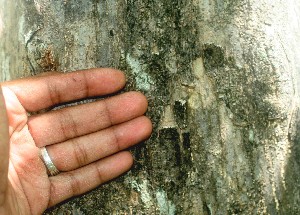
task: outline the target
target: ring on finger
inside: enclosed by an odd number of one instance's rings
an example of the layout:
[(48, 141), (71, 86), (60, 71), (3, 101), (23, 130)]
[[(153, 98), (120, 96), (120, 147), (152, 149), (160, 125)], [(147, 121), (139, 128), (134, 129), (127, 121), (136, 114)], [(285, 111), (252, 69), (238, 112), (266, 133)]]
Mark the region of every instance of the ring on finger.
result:
[(59, 171), (54, 164), (51, 159), (47, 151), (46, 147), (42, 147), (41, 149), (40, 147), (40, 157), (44, 164), (45, 164), (47, 171), (48, 175), (50, 176), (54, 176), (60, 173)]

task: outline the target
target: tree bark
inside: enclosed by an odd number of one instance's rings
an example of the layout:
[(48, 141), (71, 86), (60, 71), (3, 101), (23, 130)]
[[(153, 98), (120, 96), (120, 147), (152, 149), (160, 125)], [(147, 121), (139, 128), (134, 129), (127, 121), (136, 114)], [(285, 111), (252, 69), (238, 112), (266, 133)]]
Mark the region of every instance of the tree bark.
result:
[(149, 100), (148, 116), (153, 120), (154, 132), (149, 140), (132, 149), (135, 157), (135, 166), (129, 173), (87, 194), (49, 210), (46, 214), (218, 214), (300, 214), (300, 115), (299, 108), (300, 64), (300, 2), (296, 0), (190, 0), (147, 0), (59, 0), (55, 1), (43, 0), (0, 0), (0, 80), (5, 80), (34, 75), (47, 71), (66, 71), (96, 67), (114, 67), (124, 70), (128, 77), (127, 90), (138, 90), (144, 92)]

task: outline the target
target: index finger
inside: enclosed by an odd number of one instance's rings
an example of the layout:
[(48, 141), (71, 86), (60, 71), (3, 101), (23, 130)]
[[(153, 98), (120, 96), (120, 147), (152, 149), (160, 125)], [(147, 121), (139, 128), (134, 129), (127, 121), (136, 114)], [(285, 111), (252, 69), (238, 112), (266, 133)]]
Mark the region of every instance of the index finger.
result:
[(58, 104), (89, 97), (106, 95), (107, 94), (113, 93), (123, 88), (125, 84), (125, 76), (121, 71), (107, 68), (101, 68), (99, 69), (92, 69), (84, 70), (68, 73), (57, 73), (45, 76), (34, 77), (3, 83), (3, 86), (9, 87), (16, 95), (21, 103), (27, 111), (32, 112), (38, 111)]

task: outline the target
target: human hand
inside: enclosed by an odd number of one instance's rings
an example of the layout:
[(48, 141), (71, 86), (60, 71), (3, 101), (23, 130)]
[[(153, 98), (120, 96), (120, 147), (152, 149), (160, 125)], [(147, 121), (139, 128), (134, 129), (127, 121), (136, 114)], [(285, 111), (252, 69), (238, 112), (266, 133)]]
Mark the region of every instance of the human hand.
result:
[[(27, 112), (36, 112), (62, 103), (89, 97), (105, 95), (118, 91), (125, 86), (125, 78), (122, 72), (110, 69), (89, 69), (91, 70), (62, 74), (57, 73), (44, 76), (8, 82), (2, 84), (3, 97), (0, 89), (0, 215), (15, 214), (41, 214), (48, 208), (71, 197), (79, 195), (96, 187), (101, 184), (114, 178), (128, 170), (134, 161), (130, 153), (123, 150), (149, 137), (152, 129), (150, 120), (143, 115), (147, 108), (147, 100), (142, 94), (135, 92), (130, 92), (115, 96), (91, 103), (70, 107), (35, 115), (29, 116)], [(48, 176), (46, 167), (39, 156), (40, 148), (46, 146), (48, 153), (60, 173), (55, 176)], [(6, 114), (5, 109), (4, 100), (6, 104)]]

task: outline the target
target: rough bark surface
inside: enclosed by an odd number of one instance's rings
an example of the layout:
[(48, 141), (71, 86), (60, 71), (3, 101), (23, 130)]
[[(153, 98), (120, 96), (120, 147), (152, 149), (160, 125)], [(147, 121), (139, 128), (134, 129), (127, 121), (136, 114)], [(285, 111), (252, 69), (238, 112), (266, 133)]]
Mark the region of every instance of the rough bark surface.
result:
[(150, 140), (132, 149), (135, 156), (135, 166), (128, 174), (89, 193), (52, 209), (45, 214), (213, 214), (300, 214), (300, 117), (299, 113), (300, 59), (300, 2), (296, 0), (188, 0), (56, 0), (0, 0), (0, 80), (7, 80), (55, 70), (65, 71), (95, 67), (115, 67), (126, 71), (129, 81), (127, 88), (143, 91), (149, 99), (148, 115), (154, 122), (154, 132)]

